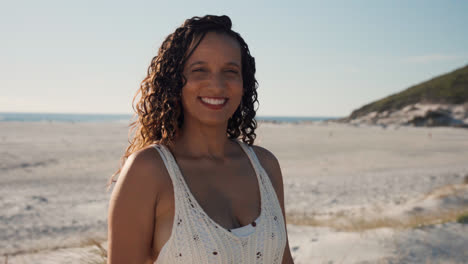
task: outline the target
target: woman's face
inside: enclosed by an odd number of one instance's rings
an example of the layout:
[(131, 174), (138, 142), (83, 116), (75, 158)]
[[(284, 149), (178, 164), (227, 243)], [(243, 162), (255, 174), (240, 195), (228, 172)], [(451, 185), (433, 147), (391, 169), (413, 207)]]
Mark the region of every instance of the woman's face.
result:
[(241, 52), (239, 43), (233, 38), (227, 35), (213, 32), (208, 32), (202, 40), (184, 65), (183, 73), (187, 81), (185, 85), (182, 89), (182, 102), (184, 114), (184, 123), (190, 119), (194, 119), (198, 122), (208, 125), (217, 125), (226, 124), (228, 120), (233, 114), (239, 105), (243, 94), (243, 83), (241, 63)]

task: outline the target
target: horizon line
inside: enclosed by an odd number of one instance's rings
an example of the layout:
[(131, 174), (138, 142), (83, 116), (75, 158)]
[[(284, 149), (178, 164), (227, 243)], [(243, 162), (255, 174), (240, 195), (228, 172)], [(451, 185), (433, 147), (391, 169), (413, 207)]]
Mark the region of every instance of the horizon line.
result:
[[(133, 116), (136, 114), (134, 113), (114, 113), (84, 112), (22, 112), (10, 111), (6, 112), (4, 111), (0, 111), (0, 114), (47, 114), (68, 115), (111, 115), (109, 116), (116, 115), (124, 115)], [(293, 118), (314, 118), (318, 117), (335, 118), (341, 118), (345, 116), (314, 115), (256, 115), (256, 117), (265, 118), (275, 117), (286, 118), (290, 117)]]

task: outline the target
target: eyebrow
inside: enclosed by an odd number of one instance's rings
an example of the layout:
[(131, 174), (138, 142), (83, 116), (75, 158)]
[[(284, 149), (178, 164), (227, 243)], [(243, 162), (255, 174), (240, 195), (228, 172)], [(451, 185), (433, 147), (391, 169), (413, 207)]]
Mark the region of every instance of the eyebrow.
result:
[[(190, 68), (196, 65), (202, 65), (207, 63), (204, 61), (196, 61), (192, 63), (189, 65), (189, 69)], [(238, 63), (234, 62), (228, 62), (227, 65), (229, 65), (236, 66), (240, 68), (240, 65)]]

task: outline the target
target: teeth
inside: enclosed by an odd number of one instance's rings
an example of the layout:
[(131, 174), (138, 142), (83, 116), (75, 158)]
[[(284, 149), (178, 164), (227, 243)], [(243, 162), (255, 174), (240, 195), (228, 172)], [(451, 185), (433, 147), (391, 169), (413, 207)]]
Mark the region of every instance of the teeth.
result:
[(214, 105), (218, 105), (225, 104), (223, 103), (227, 100), (225, 99), (217, 99), (201, 97), (201, 100), (206, 103)]

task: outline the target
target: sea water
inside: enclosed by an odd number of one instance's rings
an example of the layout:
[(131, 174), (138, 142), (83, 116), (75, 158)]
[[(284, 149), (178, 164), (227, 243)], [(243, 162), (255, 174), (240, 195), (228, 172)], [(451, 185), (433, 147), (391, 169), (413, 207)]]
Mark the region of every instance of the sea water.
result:
[[(0, 122), (7, 122), (11, 121), (22, 122), (90, 122), (122, 122), (127, 123), (134, 119), (131, 114), (88, 114), (66, 113), (24, 113), (4, 112), (0, 112)], [(255, 120), (260, 121), (286, 123), (294, 123), (308, 121), (321, 121), (339, 118), (337, 117), (317, 117), (312, 116), (308, 117), (282, 116), (257, 116)]]

